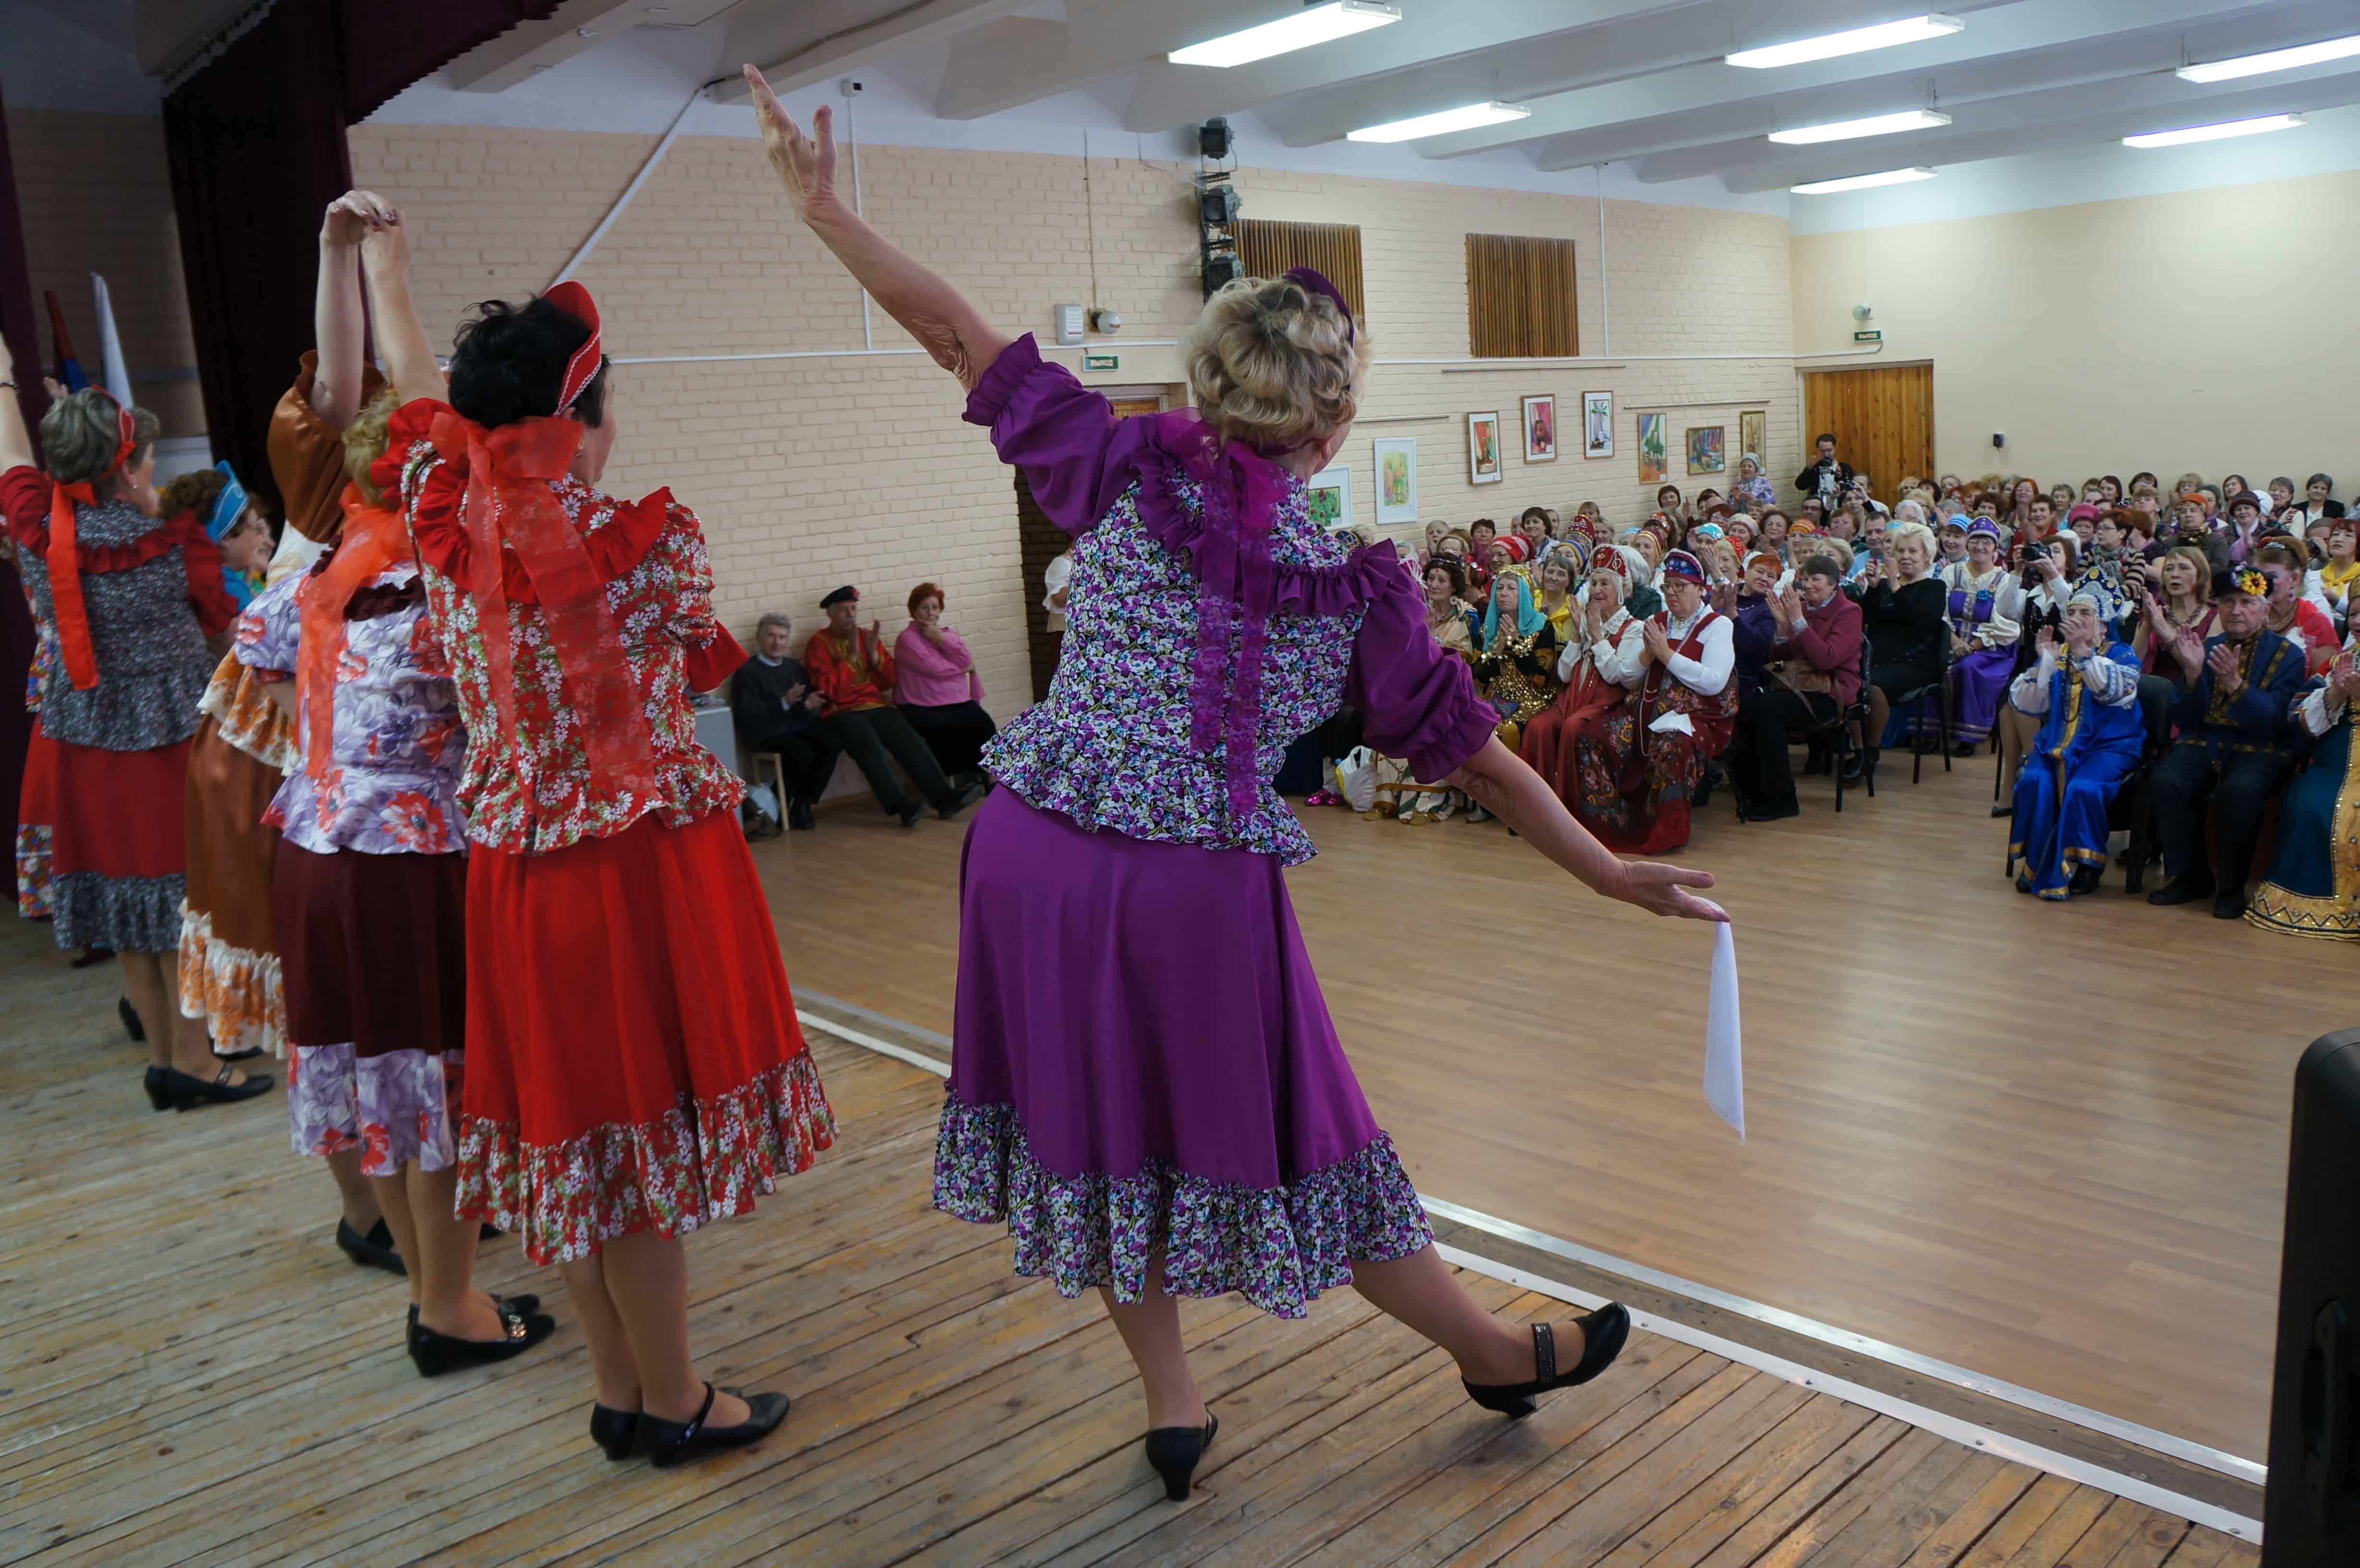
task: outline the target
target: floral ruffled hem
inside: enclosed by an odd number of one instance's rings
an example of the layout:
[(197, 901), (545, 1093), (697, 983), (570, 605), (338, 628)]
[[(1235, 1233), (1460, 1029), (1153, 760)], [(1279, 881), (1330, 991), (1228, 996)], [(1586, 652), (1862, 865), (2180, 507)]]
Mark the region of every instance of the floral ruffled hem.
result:
[(1049, 1279), (1060, 1295), (1071, 1299), (1094, 1287), (1110, 1286), (1124, 1303), (1144, 1297), (1150, 1253), (1162, 1247), (1168, 1293), (1197, 1299), (1235, 1292), (1276, 1316), (1296, 1320), (1323, 1290), (1351, 1283), (1351, 1263), (1392, 1261), (1415, 1253), (1433, 1240), (1426, 1213), (1390, 1141), (1382, 1132), (1349, 1158), (1267, 1190), (1190, 1175), (1158, 1159), (1131, 1178), (1091, 1172), (1066, 1179), (1050, 1171), (1032, 1155), (1012, 1104), (972, 1105), (946, 1097), (938, 1135), (933, 1202), (937, 1209), (968, 1222), (1007, 1224), (1015, 1244), (1015, 1272)]
[(156, 877), (111, 877), (87, 870), (52, 877), (53, 931), (59, 948), (98, 947), (117, 953), (175, 953), (179, 946), (180, 911), (185, 901), (185, 877), (177, 872)]
[(179, 1003), (183, 1017), (206, 1020), (216, 1051), (230, 1052), (259, 1048), (283, 1058), (287, 1053), (285, 995), (280, 957), (229, 944), (213, 936), (211, 915), (193, 912), (183, 901), (178, 957)]
[(363, 1176), (391, 1178), (408, 1162), (429, 1172), (449, 1168), (456, 1158), (453, 1127), (459, 1116), (464, 1080), (461, 1052), (434, 1053), (407, 1049), (362, 1059), (351, 1043), (298, 1048), (290, 1056), (287, 1097), (292, 1149), (299, 1155), (330, 1155), (358, 1148)]
[(461, 1217), (490, 1222), (520, 1236), (526, 1256), (537, 1265), (575, 1261), (592, 1255), (608, 1239), (647, 1229), (666, 1236), (682, 1236), (718, 1218), (751, 1213), (756, 1197), (773, 1193), (777, 1178), (801, 1173), (835, 1140), (836, 1122), (807, 1051), (723, 1094), (703, 1099), (683, 1094), (676, 1107), (647, 1124), (604, 1124), (557, 1145), (524, 1142), (515, 1123), (463, 1117), (457, 1205)]
[(52, 873), (52, 828), (44, 824), (18, 823), (15, 842), (15, 869), (19, 917), (34, 920), (50, 920), (54, 913), (54, 891)]

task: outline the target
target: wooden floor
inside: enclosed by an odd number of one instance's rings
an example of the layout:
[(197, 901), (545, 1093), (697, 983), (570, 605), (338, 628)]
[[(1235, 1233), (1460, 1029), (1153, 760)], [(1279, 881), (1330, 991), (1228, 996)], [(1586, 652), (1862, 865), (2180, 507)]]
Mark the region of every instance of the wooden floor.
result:
[[(1989, 819), (1993, 763), (1978, 758), (1910, 786), (1906, 757), (1892, 756), (1875, 800), (1853, 789), (1837, 818), (1826, 779), (1804, 779), (1800, 819), (1740, 826), (1722, 800), (1705, 811), (1683, 862), (1714, 871), (1732, 914), (1743, 980), (1750, 1142), (1741, 1149), (1698, 1092), (1709, 936), (1592, 898), (1493, 823), (1403, 827), (1328, 809), (1306, 813), (1320, 857), (1288, 875), (1298, 914), (1346, 1046), (1422, 1192), (2256, 1460), (2263, 1456), (2293, 1062), (2311, 1038), (2355, 1021), (2352, 952), (2125, 898), (2117, 872), (2103, 893), (2058, 907), (2016, 895), (2002, 874), (2005, 823)], [(930, 819), (905, 834), (863, 804), (824, 811), (821, 830), (757, 845), (792, 978), (803, 985), (941, 1032), (951, 1029), (960, 827)]]
[[(884, 1563), (1611, 1563), (1619, 1565), (2210, 1568), (2256, 1562), (2252, 1548), (2147, 1508), (2026, 1469), (1678, 1344), (1642, 1334), (1601, 1382), (1511, 1424), (1469, 1405), (1446, 1358), (1340, 1290), (1291, 1325), (1224, 1300), (1183, 1309), (1194, 1359), (1224, 1426), (1191, 1502), (1167, 1506), (1136, 1448), (1142, 1414), (1121, 1345), (1095, 1308), (1011, 1276), (1002, 1236), (932, 1214), (924, 1196), (940, 1085), (930, 1074), (818, 1038), (814, 1046), (843, 1126), (841, 1144), (755, 1216), (694, 1237), (692, 1334), (712, 1375), (794, 1394), (788, 1425), (761, 1448), (672, 1473), (608, 1465), (586, 1441), (585, 1346), (560, 1296), (558, 1337), (519, 1363), (424, 1382), (399, 1352), (400, 1287), (333, 1249), (325, 1174), (288, 1152), (281, 1100), (155, 1116), (137, 1093), (137, 1054), (113, 1028), (110, 973), (69, 973), (40, 932), (9, 922), (0, 931), (0, 1562), (130, 1564)], [(486, 1246), (478, 1279), (495, 1288), (558, 1289), (502, 1241)], [(1562, 1310), (1538, 1297), (1469, 1276), (1485, 1303), (1524, 1318)]]

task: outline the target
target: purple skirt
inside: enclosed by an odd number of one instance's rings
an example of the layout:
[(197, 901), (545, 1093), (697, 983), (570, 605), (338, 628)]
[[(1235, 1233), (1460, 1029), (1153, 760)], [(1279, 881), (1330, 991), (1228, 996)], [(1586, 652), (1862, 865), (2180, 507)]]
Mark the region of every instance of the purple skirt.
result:
[(1321, 1290), (1350, 1282), (1352, 1262), (1402, 1258), (1431, 1242), (1425, 1212), (1387, 1137), (1375, 1124), (1334, 1030), (1294, 917), (1277, 857), (1088, 832), (1000, 789), (978, 808), (965, 845), (953, 1071), (938, 1138), (934, 1203), (959, 1218), (1010, 1225), (1018, 1273), (1049, 1277), (1062, 1296), (1109, 1285), (1124, 1302), (1145, 1295), (1151, 1252), (1162, 1249), (1169, 1293), (1202, 1298), (1238, 1290), (1264, 1311), (1296, 1318)]
[(1997, 711), (2014, 672), (2016, 651), (2009, 648), (1977, 648), (1953, 663), (1950, 673), (1953, 685), (1953, 739), (1977, 745), (1988, 737), (1996, 721)]

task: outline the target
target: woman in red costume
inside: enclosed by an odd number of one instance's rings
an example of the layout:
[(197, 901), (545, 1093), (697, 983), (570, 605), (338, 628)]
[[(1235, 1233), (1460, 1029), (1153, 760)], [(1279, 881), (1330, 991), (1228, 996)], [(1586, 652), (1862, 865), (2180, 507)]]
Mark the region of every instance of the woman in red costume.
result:
[(399, 408), (372, 478), (403, 506), (470, 740), (459, 799), (468, 816), (466, 1056), (457, 1186), (460, 1213), (517, 1233), (532, 1260), (559, 1265), (590, 1343), (596, 1391), (591, 1430), (613, 1459), (643, 1449), (658, 1465), (760, 1439), (785, 1419), (786, 1395), (716, 1389), (692, 1368), (683, 1234), (724, 1215), (743, 1214), (834, 1140), (834, 1120), (799, 1029), (766, 903), (736, 817), (743, 785), (694, 739), (689, 693), (724, 682), (744, 656), (714, 615), (706, 549), (695, 516), (664, 492), (622, 503), (594, 489), (617, 441), (596, 311), (586, 289), (570, 282), (520, 306), (486, 302), (460, 331), (445, 388), (407, 294), (407, 234), (397, 222), (365, 242), (364, 260)]

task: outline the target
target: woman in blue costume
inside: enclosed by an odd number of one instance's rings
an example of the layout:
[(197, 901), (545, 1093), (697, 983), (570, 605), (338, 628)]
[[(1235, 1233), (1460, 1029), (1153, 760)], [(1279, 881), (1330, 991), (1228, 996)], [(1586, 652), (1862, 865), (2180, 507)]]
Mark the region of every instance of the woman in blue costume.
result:
[(2140, 758), (2144, 724), (2137, 702), (2139, 663), (2129, 645), (2108, 639), (2103, 596), (2087, 589), (2075, 592), (2063, 615), (2063, 647), (2046, 626), (2038, 635), (2038, 661), (2016, 679), (2009, 695), (2016, 709), (2030, 717), (2045, 717), (2016, 783), (2011, 857), (2022, 857), (2016, 888), (2054, 901), (2095, 889), (2107, 862), (2107, 816), (2112, 799)]
[(2294, 725), (2315, 739), (2309, 767), (2289, 785), (2281, 801), (2271, 871), (2248, 905), (2247, 921), (2286, 934), (2360, 942), (2360, 752), (2353, 745), (2355, 698), (2360, 698), (2360, 634), (2355, 634), (2322, 680), (2294, 705)]

